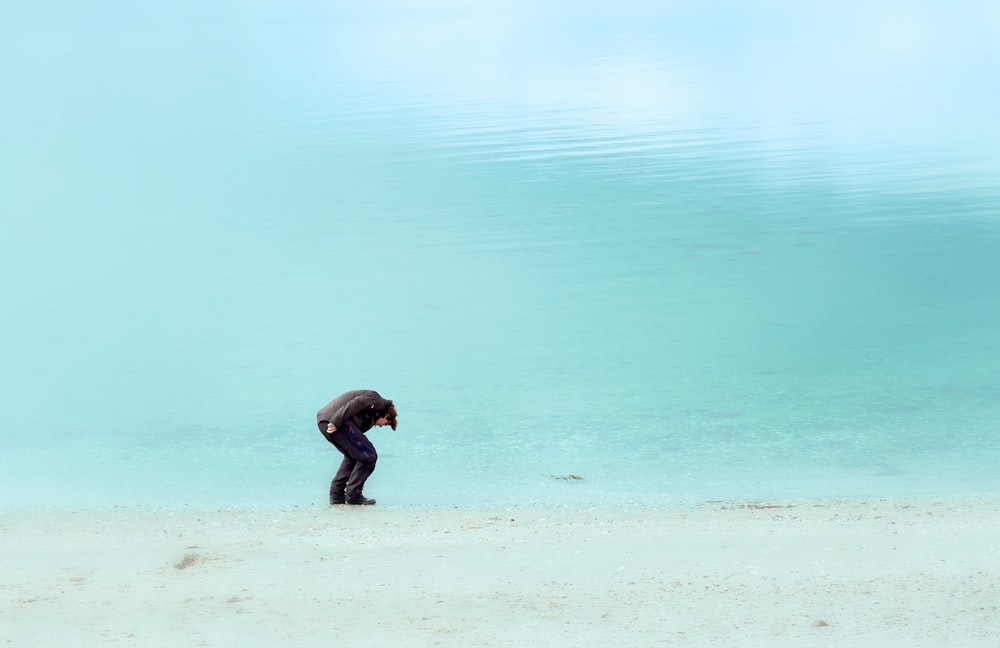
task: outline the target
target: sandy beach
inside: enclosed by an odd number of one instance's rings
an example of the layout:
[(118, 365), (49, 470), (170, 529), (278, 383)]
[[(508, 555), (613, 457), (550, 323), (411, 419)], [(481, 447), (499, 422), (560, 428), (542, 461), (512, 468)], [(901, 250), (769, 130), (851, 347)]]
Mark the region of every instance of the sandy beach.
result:
[(1000, 646), (1000, 501), (902, 502), (707, 503), (690, 507), (523, 507), (477, 508), (309, 507), (274, 509), (188, 509), (112, 508), (94, 511), (3, 512), (0, 517), (3, 569), (0, 591), (0, 645), (313, 646)]

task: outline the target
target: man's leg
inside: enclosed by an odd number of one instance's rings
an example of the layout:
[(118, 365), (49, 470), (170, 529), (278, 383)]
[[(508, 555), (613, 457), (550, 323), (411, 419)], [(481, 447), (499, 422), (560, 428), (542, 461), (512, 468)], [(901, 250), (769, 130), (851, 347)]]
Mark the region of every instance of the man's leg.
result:
[(346, 486), (355, 467), (356, 461), (348, 455), (349, 453), (345, 445), (339, 441), (337, 435), (327, 435), (329, 424), (327, 421), (319, 421), (318, 426), (321, 433), (323, 433), (324, 437), (333, 442), (334, 446), (344, 455), (340, 466), (330, 485), (329, 500), (331, 505), (340, 504), (345, 504), (345, 492)]
[(353, 470), (345, 490), (346, 503), (351, 504), (362, 504), (369, 503), (374, 504), (374, 500), (369, 500), (363, 496), (363, 492), (364, 484), (375, 468), (375, 460), (368, 462), (357, 462)]
[(345, 493), (346, 487), (357, 462), (345, 454), (342, 462), (330, 485), (330, 504), (345, 504)]
[(364, 433), (356, 426), (350, 423), (346, 423), (332, 436), (336, 445), (345, 455), (345, 461), (342, 465), (342, 471), (345, 467), (348, 458), (354, 462), (345, 486), (346, 500), (348, 504), (356, 504), (368, 502), (374, 503), (374, 500), (366, 500), (363, 495), (364, 484), (375, 468), (377, 460), (377, 453), (373, 445)]

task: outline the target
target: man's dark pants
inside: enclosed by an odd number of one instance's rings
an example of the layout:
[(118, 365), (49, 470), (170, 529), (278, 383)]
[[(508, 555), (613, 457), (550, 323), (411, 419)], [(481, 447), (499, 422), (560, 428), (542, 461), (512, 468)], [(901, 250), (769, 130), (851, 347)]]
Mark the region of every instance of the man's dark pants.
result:
[(320, 421), (319, 428), (345, 457), (330, 485), (330, 503), (358, 501), (363, 497), (363, 486), (374, 470), (377, 460), (377, 453), (373, 445), (367, 437), (357, 426), (350, 422), (345, 422), (331, 435), (326, 435), (328, 422)]

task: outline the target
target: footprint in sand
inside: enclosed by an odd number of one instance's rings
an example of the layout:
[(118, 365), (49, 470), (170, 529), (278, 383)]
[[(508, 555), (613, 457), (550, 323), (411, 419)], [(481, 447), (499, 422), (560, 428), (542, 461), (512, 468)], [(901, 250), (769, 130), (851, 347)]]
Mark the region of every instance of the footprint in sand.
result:
[(185, 555), (180, 561), (174, 564), (175, 569), (182, 570), (197, 564), (202, 561), (202, 555), (195, 553), (190, 553)]

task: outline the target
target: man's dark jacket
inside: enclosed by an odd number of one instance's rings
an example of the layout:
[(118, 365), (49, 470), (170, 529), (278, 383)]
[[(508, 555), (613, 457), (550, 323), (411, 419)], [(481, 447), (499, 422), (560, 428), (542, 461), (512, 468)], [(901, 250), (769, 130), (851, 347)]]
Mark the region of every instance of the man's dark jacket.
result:
[[(346, 422), (350, 422), (354, 424), (363, 432), (370, 430), (378, 417), (386, 412), (392, 401), (384, 398), (374, 390), (355, 390), (344, 393), (333, 400), (317, 412), (317, 423), (325, 422), (338, 429)], [(333, 442), (328, 435), (324, 434), (328, 441)]]

